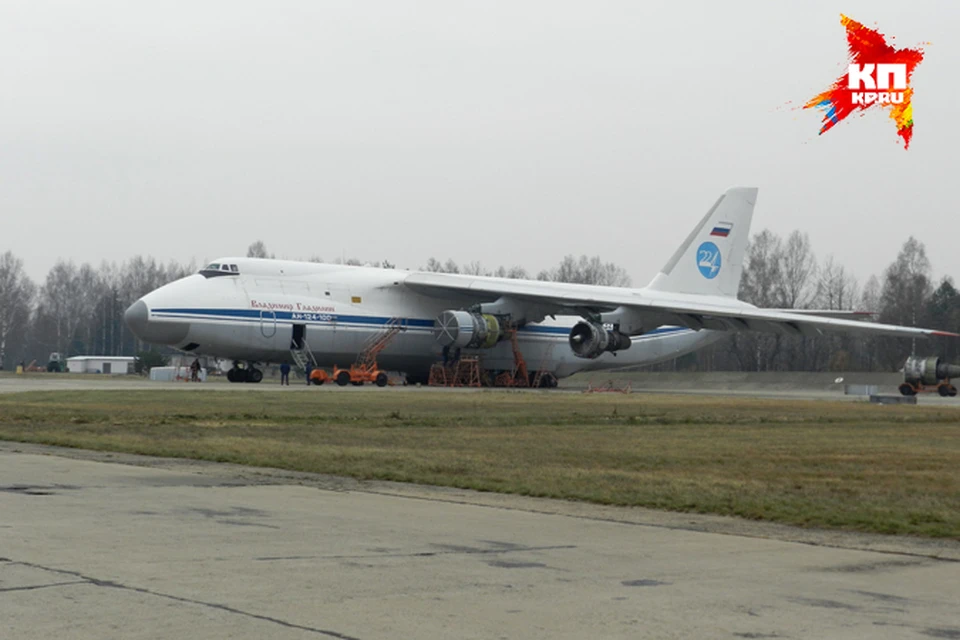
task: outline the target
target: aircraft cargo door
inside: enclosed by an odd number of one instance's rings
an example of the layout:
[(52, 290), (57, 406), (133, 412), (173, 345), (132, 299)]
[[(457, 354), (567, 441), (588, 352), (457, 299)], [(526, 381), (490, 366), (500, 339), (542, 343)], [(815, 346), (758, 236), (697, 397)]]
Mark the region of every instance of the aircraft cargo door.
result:
[(293, 350), (305, 349), (305, 341), (306, 325), (294, 323), (292, 326), (292, 337), (290, 347)]
[(286, 325), (286, 317), (288, 313), (289, 304), (277, 292), (281, 290), (280, 279), (257, 278), (246, 282), (246, 287), (251, 306), (255, 309), (254, 321), (249, 323), (251, 333), (253, 353), (258, 354), (258, 358), (268, 360), (276, 356), (277, 352), (283, 353), (288, 351), (286, 341), (282, 334), (282, 330)]

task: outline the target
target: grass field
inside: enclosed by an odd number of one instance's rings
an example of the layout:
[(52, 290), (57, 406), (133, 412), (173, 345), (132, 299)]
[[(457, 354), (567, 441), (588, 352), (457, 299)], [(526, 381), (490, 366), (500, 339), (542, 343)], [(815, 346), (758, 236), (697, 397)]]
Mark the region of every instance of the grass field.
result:
[(497, 392), (352, 392), (280, 393), (251, 391), (115, 391), (31, 392), (0, 396), (0, 439), (248, 464), (373, 479), (391, 480), (671, 510), (722, 514), (802, 525), (960, 539), (960, 412), (953, 408), (895, 407), (865, 404), (651, 395)]

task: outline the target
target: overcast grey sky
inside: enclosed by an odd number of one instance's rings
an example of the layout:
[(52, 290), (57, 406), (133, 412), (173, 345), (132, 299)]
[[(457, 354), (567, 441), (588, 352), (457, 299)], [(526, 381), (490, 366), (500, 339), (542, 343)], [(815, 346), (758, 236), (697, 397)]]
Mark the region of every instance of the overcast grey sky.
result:
[[(909, 233), (925, 243), (936, 274), (960, 275), (960, 209), (953, 188), (960, 177), (960, 2), (954, 0), (556, 1), (177, 1), (33, 1), (4, 3), (0, 9), (0, 251), (11, 249), (25, 260), (29, 275), (40, 281), (57, 259), (121, 261), (137, 253), (181, 261), (241, 254), (258, 238), (280, 257), (389, 259), (402, 267), (421, 267), (428, 257), (541, 268), (552, 266), (566, 253), (598, 254), (627, 268), (637, 286), (646, 284), (715, 199), (728, 185), (760, 187), (753, 230), (808, 231), (818, 256), (832, 254), (862, 280), (888, 265)], [(846, 67), (841, 11), (894, 37), (898, 47), (932, 41), (914, 77), (914, 139), (905, 152), (885, 111), (871, 112), (818, 137), (819, 112), (789, 110), (827, 87)]]

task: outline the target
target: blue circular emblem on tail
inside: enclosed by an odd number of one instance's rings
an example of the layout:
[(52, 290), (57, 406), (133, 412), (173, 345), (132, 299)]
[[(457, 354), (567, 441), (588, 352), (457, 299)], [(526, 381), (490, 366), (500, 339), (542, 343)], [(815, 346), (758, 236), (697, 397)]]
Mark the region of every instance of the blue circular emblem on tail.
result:
[(701, 274), (708, 279), (712, 279), (717, 276), (721, 268), (721, 256), (719, 248), (713, 242), (704, 242), (699, 246), (696, 256), (697, 266)]

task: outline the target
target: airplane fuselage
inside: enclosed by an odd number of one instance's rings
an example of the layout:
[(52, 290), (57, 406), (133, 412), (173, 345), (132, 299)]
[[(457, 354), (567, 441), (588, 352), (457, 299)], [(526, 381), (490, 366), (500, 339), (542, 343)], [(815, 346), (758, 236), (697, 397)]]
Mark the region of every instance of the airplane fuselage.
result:
[[(407, 271), (300, 262), (228, 259), (216, 264), (240, 265), (238, 271), (210, 272), (206, 270), (169, 284), (145, 296), (128, 311), (128, 321), (140, 338), (202, 355), (238, 361), (277, 363), (292, 361), (291, 345), (301, 335), (320, 366), (346, 366), (353, 362), (366, 343), (393, 320), (403, 328), (378, 358), (379, 367), (421, 377), (444, 356), (435, 334), (435, 318), (446, 309), (460, 309), (470, 301), (421, 295), (402, 284)], [(582, 319), (578, 316), (558, 316), (520, 327), (517, 334), (519, 346), (530, 369), (544, 369), (561, 378), (580, 371), (649, 364), (667, 360), (699, 348), (719, 338), (719, 332), (693, 330), (675, 326), (662, 326), (635, 338), (629, 349), (587, 360), (574, 355), (568, 341), (571, 328)], [(515, 362), (509, 341), (502, 341), (490, 349), (464, 350), (462, 355), (479, 355), (484, 369), (491, 371), (510, 370)]]

